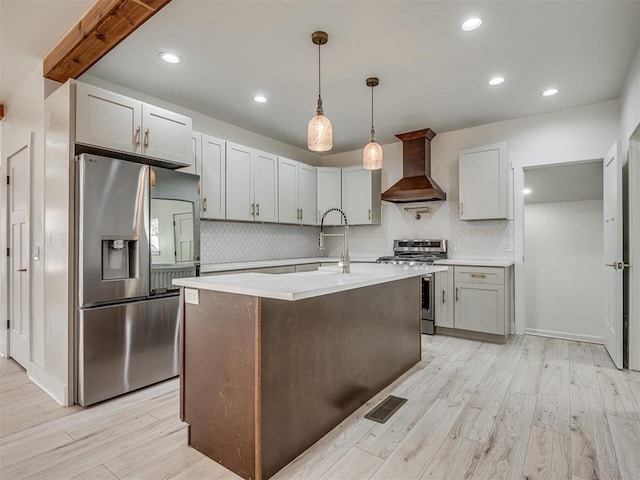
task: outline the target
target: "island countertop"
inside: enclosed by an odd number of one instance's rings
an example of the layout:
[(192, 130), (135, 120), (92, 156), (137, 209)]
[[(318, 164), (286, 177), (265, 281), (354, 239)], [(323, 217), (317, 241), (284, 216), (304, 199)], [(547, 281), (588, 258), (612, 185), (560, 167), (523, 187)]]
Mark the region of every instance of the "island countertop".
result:
[(317, 271), (282, 274), (254, 273), (245, 273), (217, 276), (197, 277), (174, 279), (172, 284), (184, 287), (290, 301), (305, 299), (353, 289), (380, 284), (435, 272), (448, 270), (446, 266), (409, 266), (378, 264), (351, 264), (351, 273), (346, 274), (336, 271), (337, 267), (322, 267)]

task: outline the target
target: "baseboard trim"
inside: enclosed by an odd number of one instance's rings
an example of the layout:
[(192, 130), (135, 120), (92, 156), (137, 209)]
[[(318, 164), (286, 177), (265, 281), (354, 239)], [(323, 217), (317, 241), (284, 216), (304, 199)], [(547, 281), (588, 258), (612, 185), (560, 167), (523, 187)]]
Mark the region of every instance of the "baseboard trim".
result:
[(31, 362), (27, 372), (29, 379), (62, 406), (69, 406), (65, 403), (67, 391), (66, 386), (39, 366)]
[(555, 331), (527, 328), (525, 330), (526, 334), (549, 337), (576, 341), (593, 343), (600, 344), (604, 344), (604, 338), (600, 337)]

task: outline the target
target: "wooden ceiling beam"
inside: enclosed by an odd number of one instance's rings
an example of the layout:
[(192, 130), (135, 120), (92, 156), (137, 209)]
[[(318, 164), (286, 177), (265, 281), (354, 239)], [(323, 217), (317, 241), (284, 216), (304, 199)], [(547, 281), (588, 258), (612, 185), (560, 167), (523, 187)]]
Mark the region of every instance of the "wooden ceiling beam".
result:
[(77, 78), (163, 7), (172, 0), (98, 0), (83, 17), (65, 36), (44, 59), (43, 66), (43, 77), (60, 82), (64, 82), (70, 78)]

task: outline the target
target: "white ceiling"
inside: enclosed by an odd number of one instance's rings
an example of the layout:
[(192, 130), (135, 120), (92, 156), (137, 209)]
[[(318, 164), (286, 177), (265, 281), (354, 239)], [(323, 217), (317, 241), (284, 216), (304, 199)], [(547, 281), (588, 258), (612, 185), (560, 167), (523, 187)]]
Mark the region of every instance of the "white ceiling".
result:
[(602, 160), (597, 161), (539, 167), (526, 169), (524, 175), (524, 187), (530, 189), (531, 193), (525, 196), (525, 204), (592, 200), (603, 199), (603, 167)]
[[(379, 143), (395, 142), (394, 134), (429, 127), (438, 133), (460, 128), (618, 98), (630, 64), (640, 41), (640, 0), (564, 1), (420, 1), (398, 0), (376, 1), (174, 0), (89, 70), (88, 74), (132, 88), (299, 147), (306, 148), (306, 123), (314, 113), (317, 94), (317, 48), (309, 39), (314, 30), (326, 30), (330, 42), (322, 48), (322, 92), (326, 113), (334, 126), (334, 153), (361, 148), (368, 140), (370, 125), (370, 89), (364, 85), (366, 77), (378, 75), (381, 84), (375, 88), (375, 124)], [(81, 0), (2, 0), (3, 83), (8, 76), (4, 52), (7, 38), (28, 38), (18, 49), (44, 55), (34, 46), (46, 22), (34, 31), (26, 11), (36, 10), (39, 24), (51, 18), (71, 26), (93, 2)], [(156, 54), (169, 50), (179, 53), (185, 61), (178, 65), (163, 64)], [(478, 30), (464, 33), (459, 26), (469, 16), (480, 16), (484, 22)], [(489, 88), (487, 81), (497, 73), (507, 78), (504, 85)], [(540, 91), (554, 85), (561, 91), (556, 97), (541, 98)], [(263, 93), (270, 99), (265, 105), (253, 102), (254, 94)], [(62, 37), (46, 28), (46, 37)]]

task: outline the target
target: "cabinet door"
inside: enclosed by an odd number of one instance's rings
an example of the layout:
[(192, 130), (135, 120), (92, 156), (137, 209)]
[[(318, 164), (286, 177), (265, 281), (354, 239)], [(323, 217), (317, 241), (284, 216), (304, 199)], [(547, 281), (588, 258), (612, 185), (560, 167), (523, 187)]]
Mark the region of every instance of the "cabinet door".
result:
[(367, 170), (359, 166), (342, 168), (342, 207), (347, 217), (347, 220), (350, 225), (359, 225), (370, 224), (372, 219), (371, 190), (372, 179), (370, 170)]
[(201, 148), (202, 144), (202, 134), (198, 132), (192, 132), (191, 143), (191, 154), (190, 161), (188, 166), (177, 169), (179, 171), (187, 173), (200, 175), (200, 170), (202, 150)]
[(256, 208), (255, 220), (263, 222), (278, 222), (278, 162), (276, 156), (267, 153), (256, 151), (254, 155), (252, 167), (252, 172), (253, 179), (255, 208)]
[(202, 197), (201, 208), (201, 218), (210, 219), (225, 219), (226, 213), (225, 207), (226, 203), (226, 164), (225, 159), (226, 155), (225, 146), (225, 141), (215, 137), (207, 135), (202, 135), (202, 155), (201, 178), (201, 193)]
[(298, 170), (298, 205), (301, 210), (301, 218), (300, 223), (303, 225), (316, 225), (317, 187), (317, 169), (315, 167), (301, 163), (299, 163)]
[(233, 220), (252, 221), (254, 218), (254, 207), (253, 192), (251, 180), (252, 150), (246, 147), (227, 142), (226, 147), (226, 219)]
[[(341, 193), (341, 169), (332, 167), (317, 167), (317, 206), (318, 212), (317, 219), (317, 223), (320, 224), (322, 215), (330, 208), (342, 208)], [(325, 216), (324, 225), (342, 225), (343, 222), (342, 217), (338, 212), (331, 212)]]
[(508, 218), (508, 204), (510, 200), (506, 143), (497, 144), (460, 150), (459, 159), (459, 203), (460, 219), (465, 220), (487, 219)]
[(455, 317), (454, 322), (455, 328), (501, 335), (505, 334), (504, 301), (504, 285), (456, 283), (455, 290)]
[(454, 311), (453, 304), (453, 269), (451, 267), (446, 271), (435, 273), (434, 315), (435, 325), (450, 328), (454, 328), (454, 319), (453, 315)]
[(142, 131), (143, 154), (152, 157), (171, 161), (187, 165), (190, 163), (192, 135), (192, 123), (191, 118), (148, 104), (143, 104), (142, 113)]
[(284, 223), (295, 224), (299, 223), (298, 186), (298, 171), (299, 165), (298, 161), (290, 160), (279, 156), (278, 163), (278, 216), (280, 223)]
[(78, 82), (76, 89), (76, 142), (136, 154), (141, 152), (142, 135), (141, 128), (142, 103), (133, 99), (82, 83)]

